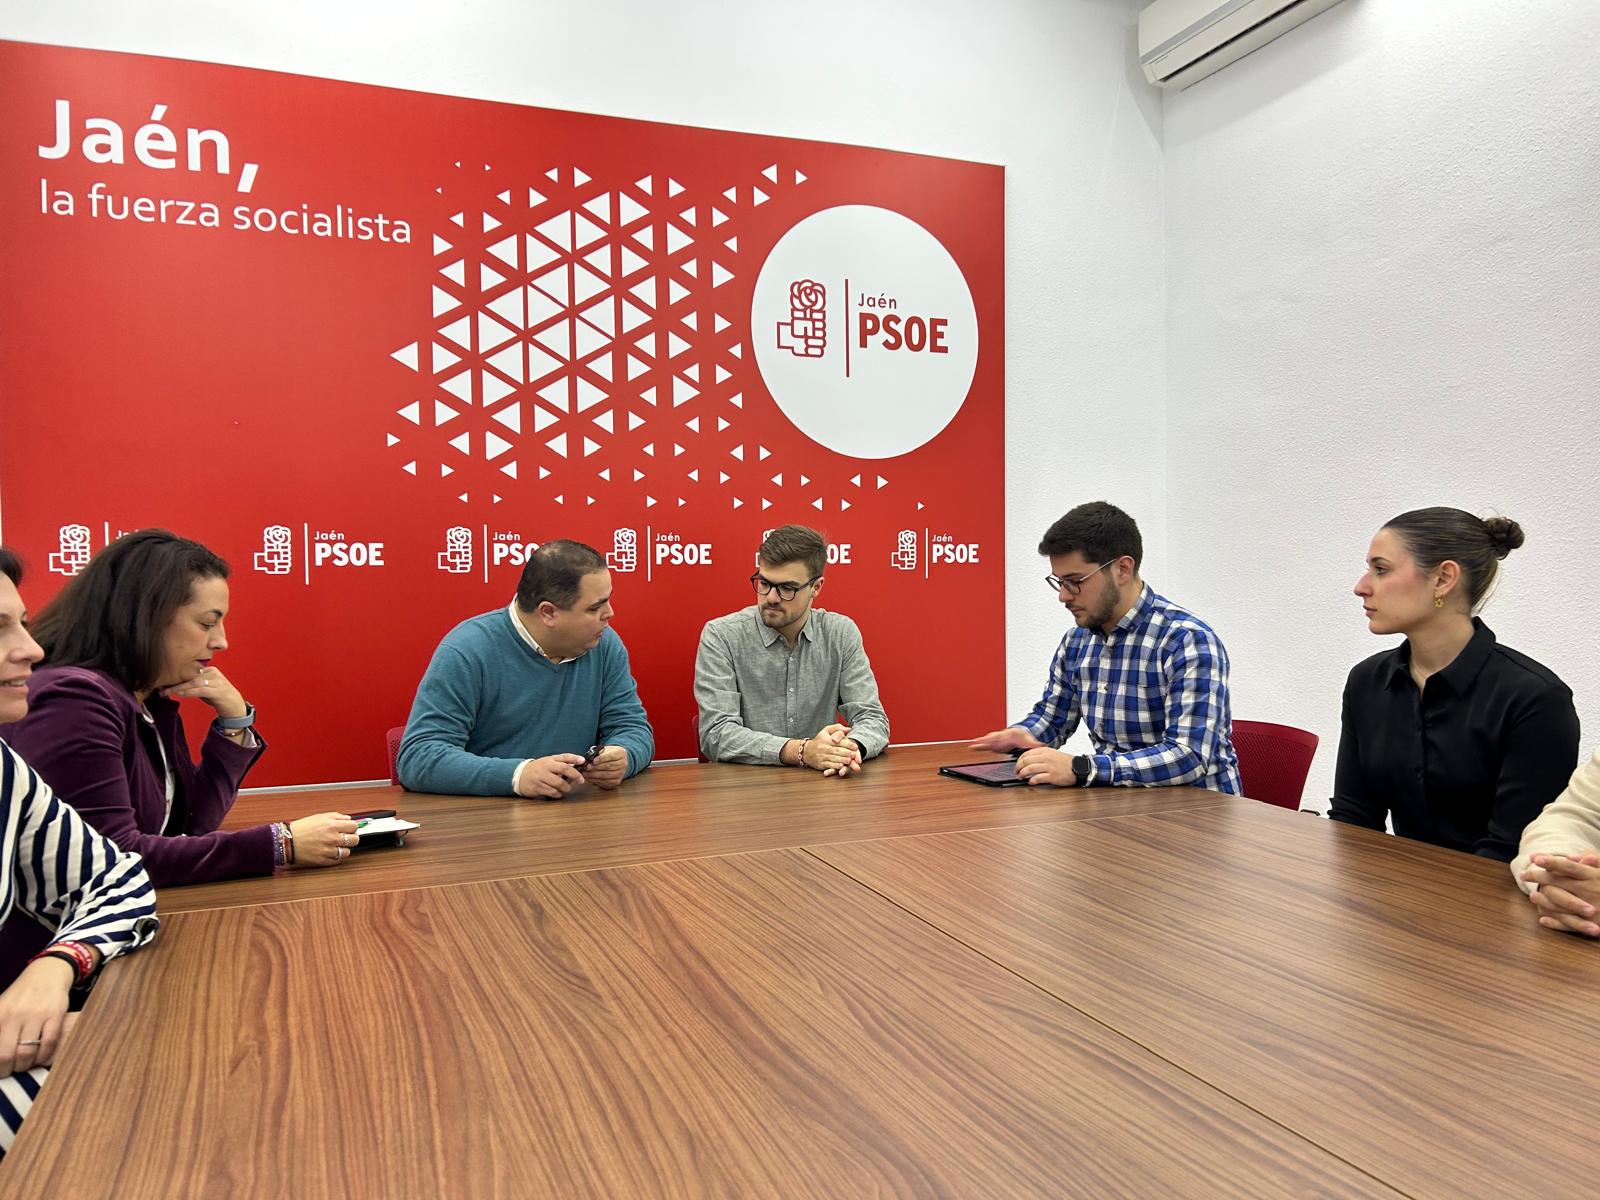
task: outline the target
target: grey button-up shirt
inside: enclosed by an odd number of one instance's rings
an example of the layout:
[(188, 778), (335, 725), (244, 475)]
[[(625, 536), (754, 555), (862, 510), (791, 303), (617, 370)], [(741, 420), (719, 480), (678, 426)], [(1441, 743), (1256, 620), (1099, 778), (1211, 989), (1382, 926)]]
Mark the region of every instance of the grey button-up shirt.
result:
[(806, 739), (842, 717), (867, 759), (881, 753), (889, 742), (889, 726), (858, 627), (848, 616), (813, 608), (791, 651), (781, 633), (763, 624), (756, 605), (708, 622), (701, 633), (693, 687), (699, 711), (699, 738), (702, 750), (710, 760), (777, 765), (782, 748), (789, 739)]

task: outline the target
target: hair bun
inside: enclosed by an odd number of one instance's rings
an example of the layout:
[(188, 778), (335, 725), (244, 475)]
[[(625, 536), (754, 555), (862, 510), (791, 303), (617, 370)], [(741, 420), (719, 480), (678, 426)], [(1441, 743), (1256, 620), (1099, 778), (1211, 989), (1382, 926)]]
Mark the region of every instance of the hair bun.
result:
[(1525, 535), (1519, 523), (1514, 520), (1499, 516), (1483, 518), (1483, 523), (1497, 558), (1504, 558), (1509, 552), (1522, 546), (1525, 540)]

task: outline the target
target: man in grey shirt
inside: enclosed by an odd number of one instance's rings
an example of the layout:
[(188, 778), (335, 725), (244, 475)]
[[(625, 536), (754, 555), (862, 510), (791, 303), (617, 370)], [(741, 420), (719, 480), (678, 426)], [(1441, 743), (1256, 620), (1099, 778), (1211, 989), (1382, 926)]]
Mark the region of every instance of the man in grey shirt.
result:
[(705, 755), (715, 761), (808, 767), (839, 778), (853, 773), (888, 745), (889, 727), (857, 625), (846, 616), (810, 607), (822, 587), (827, 544), (817, 530), (790, 524), (771, 532), (759, 548), (756, 571), (751, 577), (758, 603), (705, 624), (697, 655), (694, 689), (699, 711), (699, 741)]

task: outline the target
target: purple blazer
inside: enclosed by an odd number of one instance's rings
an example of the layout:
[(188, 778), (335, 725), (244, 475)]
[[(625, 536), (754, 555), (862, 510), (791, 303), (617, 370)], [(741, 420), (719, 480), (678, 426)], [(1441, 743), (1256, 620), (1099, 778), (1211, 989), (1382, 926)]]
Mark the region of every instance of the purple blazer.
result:
[[(274, 871), (274, 846), (270, 824), (225, 833), (218, 828), (235, 801), (242, 779), (266, 746), (242, 747), (213, 728), (203, 742), (199, 764), (191, 763), (177, 702), (152, 693), (146, 704), (155, 726), (151, 731), (132, 692), (106, 673), (93, 669), (60, 666), (35, 670), (29, 683), (29, 711), (24, 719), (8, 727), (5, 738), (61, 798), (122, 849), (139, 853), (156, 888), (268, 874)], [(175, 837), (162, 834), (167, 804), (159, 750), (152, 745), (152, 732), (159, 736), (176, 780), (174, 811), (185, 810)]]

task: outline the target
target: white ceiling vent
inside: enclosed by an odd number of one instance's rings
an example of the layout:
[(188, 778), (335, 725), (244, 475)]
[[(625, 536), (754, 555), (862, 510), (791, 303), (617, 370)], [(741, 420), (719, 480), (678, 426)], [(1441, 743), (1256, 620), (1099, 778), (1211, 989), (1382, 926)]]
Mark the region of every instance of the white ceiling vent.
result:
[(1332, 6), (1337, 0), (1157, 0), (1139, 13), (1139, 60), (1149, 82), (1164, 88), (1180, 89), (1200, 80)]

